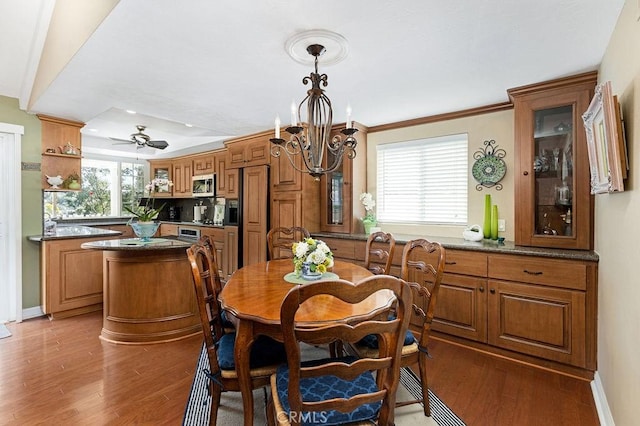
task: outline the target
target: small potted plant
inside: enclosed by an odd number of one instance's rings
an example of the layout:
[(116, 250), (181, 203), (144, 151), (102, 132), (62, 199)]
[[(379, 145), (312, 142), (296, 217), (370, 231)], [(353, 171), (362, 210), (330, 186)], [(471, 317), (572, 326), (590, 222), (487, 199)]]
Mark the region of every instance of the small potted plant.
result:
[(64, 184), (65, 187), (72, 190), (77, 190), (81, 189), (80, 178), (78, 174), (75, 171), (72, 173), (65, 179)]

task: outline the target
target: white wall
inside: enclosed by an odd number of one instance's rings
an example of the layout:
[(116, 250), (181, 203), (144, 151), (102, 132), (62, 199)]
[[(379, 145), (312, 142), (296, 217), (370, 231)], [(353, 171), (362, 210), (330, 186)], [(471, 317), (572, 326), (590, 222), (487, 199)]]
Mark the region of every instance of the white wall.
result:
[(599, 81), (611, 81), (614, 94), (618, 95), (622, 105), (625, 119), (630, 160), (630, 179), (625, 183), (626, 191), (622, 193), (597, 195), (595, 205), (595, 248), (600, 256), (599, 274), (598, 373), (615, 425), (632, 425), (640, 423), (640, 281), (638, 267), (640, 259), (640, 186), (640, 110), (640, 18), (640, 2), (636, 0), (627, 0), (624, 7), (599, 70)]

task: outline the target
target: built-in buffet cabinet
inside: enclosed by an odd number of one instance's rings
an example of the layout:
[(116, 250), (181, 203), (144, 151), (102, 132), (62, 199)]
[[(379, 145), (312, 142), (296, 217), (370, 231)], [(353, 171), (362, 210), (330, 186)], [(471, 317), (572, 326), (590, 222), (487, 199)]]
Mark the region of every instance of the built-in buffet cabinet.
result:
[[(500, 354), (514, 359), (591, 379), (596, 368), (597, 286), (597, 255), (590, 251), (529, 249), (508, 244), (500, 246), (494, 243), (487, 243), (475, 250), (468, 247), (462, 239), (442, 238), (446, 253), (445, 272), (437, 301), (432, 329), (439, 338)], [(327, 234), (313, 234), (327, 243), (337, 259), (362, 264), (364, 259), (366, 236)], [(391, 274), (399, 276), (404, 242), (398, 235)], [(412, 329), (417, 330), (418, 324), (413, 322)], [(438, 237), (426, 238), (438, 242)]]

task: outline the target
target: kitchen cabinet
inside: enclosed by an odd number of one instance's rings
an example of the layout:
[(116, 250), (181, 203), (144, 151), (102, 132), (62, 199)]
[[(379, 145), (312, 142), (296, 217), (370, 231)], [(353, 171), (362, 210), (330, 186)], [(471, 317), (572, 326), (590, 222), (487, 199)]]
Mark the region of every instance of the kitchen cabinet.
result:
[(242, 202), (243, 242), (243, 252), (242, 265), (248, 265), (267, 260), (267, 241), (266, 236), (268, 229), (268, 194), (269, 190), (268, 181), (268, 167), (264, 165), (243, 168), (243, 198)]
[[(296, 226), (303, 227), (312, 232), (319, 231), (319, 199), (320, 183), (307, 173), (301, 172), (293, 167), (286, 154), (276, 158), (272, 158), (270, 170), (271, 182), (271, 228), (280, 227), (291, 227)], [(294, 160), (298, 168), (304, 168), (301, 156), (295, 156)]]
[(228, 169), (254, 166), (261, 165), (268, 165), (270, 162), (270, 143), (271, 132), (269, 131), (232, 140), (225, 143), (228, 151), (228, 160), (226, 166)]
[(216, 251), (216, 261), (218, 264), (219, 275), (223, 278), (227, 277), (227, 273), (228, 265), (226, 259), (228, 255), (226, 248), (225, 233), (223, 228), (217, 228), (199, 227), (201, 236), (205, 236), (208, 235), (213, 241), (215, 245)]
[(173, 179), (173, 197), (191, 197), (192, 193), (193, 162), (191, 157), (175, 159), (172, 161)]
[(192, 158), (193, 162), (193, 174), (194, 176), (198, 175), (211, 174), (215, 173), (215, 157), (213, 153), (209, 152), (208, 153), (197, 155)]
[(41, 245), (41, 300), (43, 312), (53, 319), (68, 317), (102, 309), (103, 297), (103, 260), (102, 251), (81, 249), (81, 244), (86, 242), (119, 238), (123, 238), (119, 235), (110, 237), (104, 236), (89, 238), (81, 238), (42, 240)]
[[(41, 185), (42, 189), (51, 190), (51, 186), (47, 181), (47, 176), (55, 177), (59, 175), (63, 180), (74, 174), (81, 176), (81, 135), (80, 130), (84, 125), (84, 123), (61, 119), (44, 115), (37, 115), (41, 123), (41, 132), (42, 136), (41, 143), (42, 148), (41, 169)], [(65, 153), (67, 145), (72, 147), (71, 153)], [(60, 187), (60, 190), (70, 191), (70, 188)]]
[(177, 224), (167, 223), (161, 223), (159, 230), (160, 230), (159, 234), (161, 237), (164, 236), (178, 236), (178, 226)]
[(432, 329), (480, 342), (486, 342), (487, 336), (487, 255), (482, 253), (445, 249), (446, 260), (445, 269), (434, 314)]
[[(173, 180), (173, 171), (172, 162), (169, 160), (149, 160), (150, 166), (150, 174), (152, 179), (164, 179)], [(159, 187), (155, 189), (154, 194), (155, 198), (168, 198), (172, 197), (173, 193), (173, 187), (169, 186), (170, 187)]]
[(593, 371), (596, 364), (596, 264), (592, 262), (510, 255), (461, 252), (449, 249), (446, 253), (447, 262), (432, 326), (434, 330), (497, 347)]
[(596, 71), (571, 77), (510, 89), (508, 93), (514, 105), (515, 129), (515, 222), (515, 242), (520, 245), (572, 249), (593, 249), (594, 198), (590, 193), (590, 174), (585, 130), (580, 116), (586, 111), (593, 96), (597, 78)]
[(240, 191), (240, 184), (241, 186), (240, 177), (240, 169), (234, 168), (236, 169), (226, 169), (224, 176), (226, 190), (225, 191), (225, 197), (229, 199), (238, 199)]
[(226, 149), (224, 150), (220, 150), (213, 153), (214, 168), (216, 175), (216, 195), (222, 197), (227, 196), (227, 182), (226, 165), (228, 154)]
[[(359, 233), (364, 231), (359, 219), (364, 216), (364, 209), (359, 200), (359, 194), (367, 191), (366, 172), (366, 166), (367, 132), (366, 127), (354, 122), (353, 126), (359, 130), (355, 135), (358, 142), (356, 148), (356, 157), (352, 159), (344, 157), (341, 166), (334, 172), (324, 175), (320, 179), (320, 228), (322, 232), (351, 233)], [(345, 125), (337, 125), (332, 128), (331, 137), (345, 137), (339, 132)], [(335, 156), (326, 150), (324, 164), (330, 163)]]
[(224, 233), (225, 255), (226, 257), (225, 262), (226, 266), (224, 270), (223, 278), (225, 281), (229, 279), (234, 272), (238, 269), (239, 239), (238, 226), (224, 226)]

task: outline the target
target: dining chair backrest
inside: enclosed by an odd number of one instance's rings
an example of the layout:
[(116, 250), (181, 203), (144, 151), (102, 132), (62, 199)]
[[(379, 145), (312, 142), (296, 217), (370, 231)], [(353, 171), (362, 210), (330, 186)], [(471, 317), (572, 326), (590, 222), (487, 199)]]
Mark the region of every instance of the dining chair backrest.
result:
[(310, 234), (308, 230), (303, 227), (293, 226), (295, 227), (276, 227), (268, 231), (267, 236), (268, 250), (269, 260), (293, 258), (292, 247), (293, 243), (301, 241), (306, 238), (310, 238)]
[(222, 310), (218, 300), (218, 295), (222, 288), (215, 256), (215, 244), (210, 239), (202, 238), (197, 242), (187, 249), (187, 256), (190, 262), (191, 266), (196, 297), (203, 331), (205, 344), (212, 374), (217, 375), (220, 370), (218, 363), (217, 350), (218, 342), (225, 333), (222, 316)]
[(445, 265), (445, 250), (439, 242), (430, 242), (425, 239), (415, 239), (406, 243), (403, 251), (401, 271), (401, 278), (411, 284), (413, 295), (413, 301), (412, 324), (419, 324), (419, 338), (418, 345), (426, 350), (432, 320)]
[(379, 231), (369, 235), (366, 245), (365, 254), (365, 267), (373, 273), (377, 275), (382, 274), (388, 275), (390, 272), (392, 262), (395, 249), (395, 239), (392, 234)]
[[(320, 282), (298, 286), (291, 289), (282, 303), (280, 316), (289, 372), (288, 393), (288, 401), (291, 413), (334, 412), (348, 413), (365, 404), (377, 404), (380, 408), (378, 414), (379, 424), (392, 424), (394, 414), (395, 396), (399, 381), (401, 352), (405, 333), (407, 329), (411, 302), (411, 290), (407, 283), (395, 277), (381, 275), (366, 278), (355, 284), (344, 280)], [(313, 306), (329, 296), (337, 298), (348, 304), (357, 304), (376, 292), (385, 290), (394, 292), (396, 314), (394, 319), (387, 319), (387, 313), (383, 313), (383, 320), (375, 319), (355, 319), (351, 321), (336, 321), (316, 327), (297, 327), (295, 322), (296, 312), (303, 310), (307, 312), (323, 312)], [(326, 344), (338, 340), (345, 342), (356, 342), (370, 334), (376, 334), (381, 341), (379, 358), (363, 358), (356, 361), (331, 358), (324, 364), (301, 365), (299, 341), (314, 344)], [(327, 380), (334, 381), (336, 377), (349, 381), (369, 371), (375, 372), (375, 386), (372, 391), (342, 399), (321, 400), (316, 402), (303, 401), (302, 392), (309, 390), (304, 387), (304, 380), (320, 378), (324, 376), (332, 376)]]

